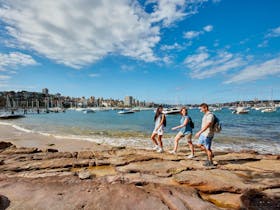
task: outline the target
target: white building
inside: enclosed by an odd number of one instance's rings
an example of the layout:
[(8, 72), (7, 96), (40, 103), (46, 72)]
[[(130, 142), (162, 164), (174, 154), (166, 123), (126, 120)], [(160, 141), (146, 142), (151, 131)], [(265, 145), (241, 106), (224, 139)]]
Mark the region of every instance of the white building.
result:
[(133, 98), (132, 96), (125, 96), (124, 103), (125, 106), (132, 106)]

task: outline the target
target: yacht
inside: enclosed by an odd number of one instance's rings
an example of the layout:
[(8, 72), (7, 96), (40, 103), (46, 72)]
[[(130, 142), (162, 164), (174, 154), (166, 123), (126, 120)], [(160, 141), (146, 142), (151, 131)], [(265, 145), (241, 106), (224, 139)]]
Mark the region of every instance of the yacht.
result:
[(278, 110), (274, 107), (270, 107), (266, 108), (260, 111), (263, 113), (268, 113), (275, 112)]
[(122, 110), (117, 113), (119, 114), (132, 114), (136, 112), (132, 110), (131, 110)]
[(167, 108), (169, 109), (165, 109), (161, 112), (164, 114), (169, 115), (180, 114), (180, 109), (178, 108)]
[(237, 107), (236, 110), (235, 110), (231, 113), (236, 114), (248, 114), (249, 112), (249, 110), (244, 107)]

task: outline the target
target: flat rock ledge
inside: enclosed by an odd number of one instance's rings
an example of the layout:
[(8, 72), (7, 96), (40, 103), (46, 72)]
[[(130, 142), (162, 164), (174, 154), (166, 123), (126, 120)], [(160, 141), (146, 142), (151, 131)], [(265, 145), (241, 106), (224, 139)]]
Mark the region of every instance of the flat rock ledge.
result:
[(203, 166), (206, 156), (198, 151), (195, 158), (190, 160), (186, 158), (186, 151), (181, 151), (176, 155), (164, 153), (159, 154), (148, 150), (139, 150), (122, 147), (112, 147), (102, 151), (98, 145), (89, 151), (61, 152), (53, 148), (42, 151), (37, 148), (19, 148), (8, 142), (0, 142), (0, 209), (50, 209), (54, 210), (67, 209), (142, 209), (181, 209), (200, 210), (206, 209), (210, 210), (219, 209), (280, 209), (280, 155), (261, 155), (257, 153), (233, 153), (216, 152), (214, 158), (216, 166), (211, 168), (207, 168)]

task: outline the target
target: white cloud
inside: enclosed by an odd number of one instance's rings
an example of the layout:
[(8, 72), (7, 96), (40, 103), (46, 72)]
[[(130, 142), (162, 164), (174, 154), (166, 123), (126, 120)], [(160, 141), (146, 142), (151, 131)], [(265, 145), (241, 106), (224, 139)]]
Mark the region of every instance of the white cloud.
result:
[(274, 76), (272, 75), (279, 76), (280, 74), (280, 56), (277, 57), (258, 64), (252, 65), (250, 65), (244, 68), (238, 73), (230, 79), (225, 82), (226, 84), (235, 83), (239, 83), (252, 81), (260, 79), (264, 79), (267, 76)]
[(189, 31), (184, 33), (184, 38), (188, 39), (192, 39), (199, 36), (201, 33), (202, 32), (196, 31)]
[(124, 72), (130, 72), (135, 70), (135, 67), (134, 66), (126, 65), (121, 65), (121, 71)]
[(88, 75), (90, 76), (88, 77), (97, 78), (95, 77), (100, 77), (100, 74), (93, 73)]
[(171, 57), (169, 56), (164, 56), (163, 58), (163, 62), (167, 64), (171, 64), (172, 62)]
[(155, 11), (151, 14), (151, 18), (152, 22), (162, 22), (164, 26), (168, 26), (170, 25), (174, 22), (178, 20), (180, 20), (188, 16), (196, 14), (198, 11), (198, 9), (203, 3), (209, 1), (207, 0), (187, 0), (189, 1), (183, 0), (150, 0), (145, 4), (157, 3), (154, 6)]
[(13, 39), (10, 46), (19, 46), (22, 48), (33, 50), (46, 57), (59, 63), (75, 68), (80, 68), (86, 65), (91, 64), (101, 59), (109, 54), (117, 54), (127, 56), (148, 62), (153, 62), (160, 59), (154, 54), (153, 49), (159, 42), (161, 38), (160, 30), (164, 27), (168, 27), (173, 23), (197, 12), (199, 6), (207, 0), (193, 0), (189, 1), (181, 0), (156, 0), (149, 1), (146, 5), (151, 3), (154, 5), (152, 13), (147, 13), (144, 7), (139, 4), (138, 1), (128, 0), (94, 0), (90, 1), (68, 0), (59, 0), (55, 1), (43, 0), (38, 1), (30, 0), (6, 0), (0, 7), (0, 18), (6, 25), (7, 32)]
[(235, 55), (224, 50), (219, 51), (219, 52), (214, 55), (211, 55), (205, 47), (200, 47), (197, 51), (197, 53), (193, 55), (187, 56), (184, 62), (186, 65), (189, 70), (190, 68), (190, 75), (192, 78), (201, 79), (208, 78), (213, 76), (217, 74), (224, 73), (239, 67), (244, 66), (246, 62), (245, 61), (240, 55)]
[(280, 26), (278, 27), (273, 29), (265, 36), (268, 37), (279, 37), (280, 35)]
[(164, 51), (169, 50), (178, 50), (182, 49), (182, 46), (176, 42), (172, 45), (162, 45), (160, 49)]
[(201, 35), (207, 32), (211, 32), (213, 30), (213, 26), (211, 25), (206, 25), (208, 26), (204, 26), (202, 30), (198, 31), (188, 31), (183, 34), (184, 38), (189, 39), (193, 39), (200, 36)]
[(6, 75), (0, 75), (0, 80), (7, 80), (11, 78), (10, 76)]
[(38, 63), (29, 55), (18, 52), (11, 52), (7, 54), (0, 53), (0, 71), (7, 71), (11, 69), (16, 69), (22, 66), (36, 65)]
[(212, 25), (208, 25), (204, 27), (203, 26), (203, 30), (207, 32), (211, 32), (213, 30), (213, 26)]

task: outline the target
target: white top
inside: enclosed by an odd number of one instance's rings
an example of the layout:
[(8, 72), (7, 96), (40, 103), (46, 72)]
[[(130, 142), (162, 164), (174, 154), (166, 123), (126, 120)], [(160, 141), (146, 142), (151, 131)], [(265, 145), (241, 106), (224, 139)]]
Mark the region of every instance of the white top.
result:
[(213, 137), (214, 135), (213, 125), (214, 121), (214, 117), (213, 113), (209, 112), (205, 114), (204, 115), (202, 119), (202, 124), (201, 128), (202, 128), (207, 125), (210, 121), (211, 122), (211, 126), (206, 129), (202, 134), (203, 136), (208, 137)]

